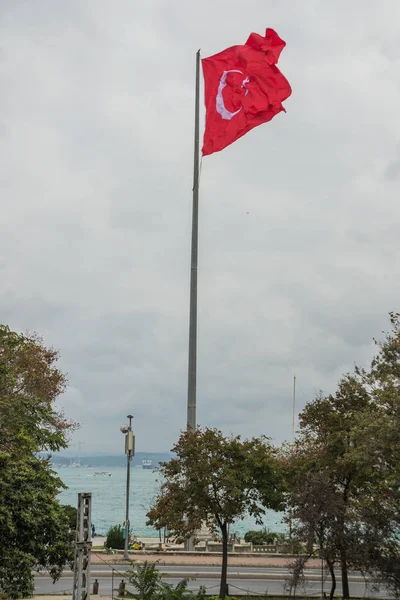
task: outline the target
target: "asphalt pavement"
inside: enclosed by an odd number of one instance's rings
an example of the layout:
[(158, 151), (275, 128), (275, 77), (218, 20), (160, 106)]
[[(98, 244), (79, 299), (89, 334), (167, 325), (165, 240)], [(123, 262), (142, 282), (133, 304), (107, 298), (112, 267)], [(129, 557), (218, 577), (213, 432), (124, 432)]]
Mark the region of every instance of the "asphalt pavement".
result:
[[(284, 594), (287, 569), (275, 567), (230, 567), (228, 571), (228, 577), (229, 591), (231, 595), (243, 595), (249, 594), (259, 595)], [(185, 565), (159, 565), (160, 572), (167, 574), (162, 580), (175, 585), (184, 577), (190, 577), (188, 588), (195, 591), (201, 586), (205, 586), (208, 593), (213, 594), (218, 592), (219, 585), (220, 567)], [(118, 587), (126, 572), (126, 565), (99, 565), (92, 565), (91, 584), (97, 579), (99, 583), (99, 594), (103, 596), (111, 596), (113, 587), (115, 597), (118, 592)], [(35, 594), (68, 594), (72, 593), (73, 582), (72, 573), (66, 571), (64, 575), (55, 585), (48, 576), (43, 574), (35, 578)], [(321, 596), (321, 573), (316, 569), (306, 569), (306, 580), (304, 588), (296, 590), (298, 594), (307, 594), (311, 596)], [(358, 574), (352, 573), (350, 577), (351, 592), (354, 596), (367, 597), (372, 594), (368, 591), (362, 577)], [(388, 594), (383, 590), (373, 595), (377, 598), (389, 598)], [(325, 580), (323, 587), (324, 592), (329, 592), (330, 586), (330, 580)], [(341, 583), (338, 572), (338, 579), (336, 593), (341, 594)], [(127, 583), (127, 588), (133, 591)]]

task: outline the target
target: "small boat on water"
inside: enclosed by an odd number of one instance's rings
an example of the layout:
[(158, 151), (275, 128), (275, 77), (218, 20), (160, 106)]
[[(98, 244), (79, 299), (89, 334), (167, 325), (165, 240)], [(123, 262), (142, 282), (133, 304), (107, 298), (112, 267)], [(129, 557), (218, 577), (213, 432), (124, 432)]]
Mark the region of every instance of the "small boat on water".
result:
[(147, 460), (149, 459), (142, 461), (142, 468), (144, 469), (148, 469), (153, 470), (154, 468), (152, 464), (152, 460)]
[(95, 472), (94, 471), (93, 476), (111, 476), (111, 473), (103, 471), (101, 472)]

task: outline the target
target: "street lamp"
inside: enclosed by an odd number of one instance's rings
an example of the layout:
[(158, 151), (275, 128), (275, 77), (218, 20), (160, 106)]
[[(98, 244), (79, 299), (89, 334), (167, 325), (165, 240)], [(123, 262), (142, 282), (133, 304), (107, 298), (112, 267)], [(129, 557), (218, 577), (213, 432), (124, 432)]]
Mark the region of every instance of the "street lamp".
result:
[(128, 552), (130, 524), (129, 523), (129, 504), (130, 482), (130, 470), (131, 460), (135, 453), (135, 437), (133, 433), (131, 424), (133, 416), (128, 414), (129, 424), (121, 425), (120, 429), (123, 434), (125, 434), (125, 453), (127, 456), (127, 470), (126, 493), (126, 509), (125, 532), (124, 559), (128, 560), (129, 556)]

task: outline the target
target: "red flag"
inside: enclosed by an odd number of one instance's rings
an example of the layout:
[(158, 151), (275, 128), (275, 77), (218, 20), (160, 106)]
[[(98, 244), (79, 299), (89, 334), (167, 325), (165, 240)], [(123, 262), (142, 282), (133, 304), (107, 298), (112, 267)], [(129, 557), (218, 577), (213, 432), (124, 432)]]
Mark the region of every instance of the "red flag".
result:
[(245, 45), (233, 46), (215, 55), (202, 60), (205, 88), (206, 122), (202, 154), (208, 155), (223, 149), (255, 127), (270, 120), (278, 113), (285, 110), (281, 102), (291, 95), (291, 88), (289, 83), (276, 66), (281, 52), (286, 44), (273, 29), (266, 29), (265, 37), (255, 33), (251, 33)]

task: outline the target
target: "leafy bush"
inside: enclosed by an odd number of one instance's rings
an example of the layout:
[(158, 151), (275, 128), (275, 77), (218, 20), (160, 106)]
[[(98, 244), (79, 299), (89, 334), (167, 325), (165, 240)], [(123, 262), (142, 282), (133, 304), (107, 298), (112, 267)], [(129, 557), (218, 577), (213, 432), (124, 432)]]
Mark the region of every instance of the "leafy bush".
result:
[(106, 549), (107, 548), (120, 549), (124, 549), (125, 542), (124, 535), (124, 530), (121, 525), (116, 525), (111, 527), (110, 527), (107, 533), (105, 544)]
[(182, 579), (174, 588), (174, 585), (162, 581), (160, 593), (160, 600), (188, 600), (189, 598), (193, 598), (193, 593), (187, 590), (188, 583), (189, 579)]
[(126, 573), (129, 583), (133, 585), (137, 591), (138, 595), (141, 600), (151, 600), (157, 596), (160, 589), (161, 576), (156, 566), (157, 563), (153, 563), (146, 561), (142, 564), (136, 564), (132, 562), (132, 568)]
[(252, 530), (245, 533), (244, 539), (247, 543), (251, 543), (254, 545), (269, 545), (273, 544), (277, 542), (283, 542), (287, 541), (285, 534), (273, 532), (265, 528), (261, 530)]
[(189, 579), (186, 578), (180, 581), (175, 587), (171, 584), (162, 581), (162, 577), (157, 568), (157, 563), (145, 561), (142, 565), (132, 562), (132, 567), (126, 574), (127, 579), (137, 592), (135, 595), (126, 590), (126, 596), (143, 600), (205, 600), (206, 590), (204, 586), (200, 587), (199, 591), (195, 594), (187, 589)]

